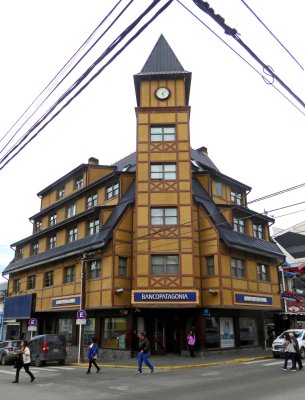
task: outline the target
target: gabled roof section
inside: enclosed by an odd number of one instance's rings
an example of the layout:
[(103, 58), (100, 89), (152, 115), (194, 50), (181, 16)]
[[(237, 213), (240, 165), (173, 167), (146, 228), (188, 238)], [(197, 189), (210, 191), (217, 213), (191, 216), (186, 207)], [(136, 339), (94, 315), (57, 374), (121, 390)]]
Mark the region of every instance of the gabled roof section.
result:
[(203, 208), (217, 229), (220, 237), (228, 247), (256, 254), (277, 258), (282, 260), (286, 257), (284, 255), (276, 243), (254, 238), (241, 233), (235, 232), (232, 227), (227, 221), (220, 211), (220, 210), (206, 191), (195, 178), (193, 180), (193, 194), (195, 199)]
[(130, 205), (135, 201), (135, 182), (132, 182), (118, 204), (114, 208), (111, 214), (102, 228), (98, 233), (88, 236), (84, 238), (44, 252), (29, 257), (24, 259), (13, 261), (6, 267), (2, 273), (3, 275), (22, 270), (35, 267), (46, 263), (58, 261), (68, 257), (79, 255), (87, 251), (92, 251), (102, 249), (106, 246), (107, 242), (112, 238), (113, 231)]
[(162, 34), (161, 34), (157, 42), (143, 67), (140, 73), (134, 75), (134, 80), (138, 106), (140, 103), (140, 81), (144, 80), (167, 79), (174, 79), (179, 78), (185, 80), (185, 92), (186, 104), (188, 104), (189, 100), (191, 77), (191, 72), (185, 71), (175, 54)]

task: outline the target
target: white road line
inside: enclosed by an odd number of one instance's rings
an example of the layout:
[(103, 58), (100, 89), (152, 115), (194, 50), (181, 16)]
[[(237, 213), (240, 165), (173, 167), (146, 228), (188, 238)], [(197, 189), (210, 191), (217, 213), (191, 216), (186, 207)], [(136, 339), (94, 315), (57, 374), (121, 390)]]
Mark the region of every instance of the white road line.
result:
[(53, 368), (53, 366), (50, 368), (58, 370), (75, 370), (75, 367), (57, 366), (59, 367), (54, 366)]
[(241, 364), (247, 365), (248, 364), (260, 363), (263, 361), (261, 360), (253, 360), (255, 361), (242, 362)]
[(0, 370), (0, 373), (6, 374), (15, 375), (15, 372), (13, 371)]
[(277, 361), (268, 363), (264, 363), (261, 365), (266, 366), (270, 366), (283, 364), (284, 360), (280, 361)]
[(210, 373), (201, 374), (202, 377), (206, 377), (211, 376), (220, 375), (220, 372), (208, 372)]
[(35, 367), (37, 368), (33, 367), (29, 369), (31, 369), (31, 370), (39, 372), (57, 372), (59, 371), (55, 369), (42, 367), (43, 368)]

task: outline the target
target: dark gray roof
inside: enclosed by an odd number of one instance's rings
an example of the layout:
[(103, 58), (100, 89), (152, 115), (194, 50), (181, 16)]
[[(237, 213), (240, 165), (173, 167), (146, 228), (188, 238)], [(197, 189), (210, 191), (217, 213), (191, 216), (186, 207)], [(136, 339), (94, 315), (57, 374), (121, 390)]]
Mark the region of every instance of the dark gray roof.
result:
[(278, 242), (292, 257), (297, 258), (301, 258), (305, 257), (305, 235), (297, 232), (293, 232), (289, 231), (278, 235), (274, 238), (276, 242)]
[(121, 218), (128, 207), (134, 202), (135, 196), (135, 181), (129, 187), (118, 204), (114, 207), (113, 211), (100, 231), (94, 235), (89, 236), (71, 243), (68, 243), (62, 246), (51, 249), (42, 253), (31, 256), (25, 259), (22, 259), (11, 262), (5, 269), (2, 274), (6, 274), (24, 269), (29, 268), (68, 257), (75, 256), (88, 251), (102, 249), (112, 237), (113, 230)]
[(232, 227), (221, 213), (219, 209), (207, 192), (196, 179), (193, 179), (193, 194), (196, 201), (201, 205), (213, 222), (217, 229), (221, 238), (227, 246), (241, 250), (265, 256), (270, 256), (282, 259), (285, 259), (284, 255), (276, 243), (254, 238), (241, 233), (235, 232)]
[(191, 72), (185, 71), (183, 67), (162, 34), (161, 34), (157, 42), (143, 67), (140, 73), (134, 75), (134, 80), (138, 106), (140, 103), (140, 93), (139, 88), (141, 80), (156, 79), (172, 79), (181, 78), (185, 79), (185, 92), (186, 104), (188, 104), (189, 98), (191, 79)]

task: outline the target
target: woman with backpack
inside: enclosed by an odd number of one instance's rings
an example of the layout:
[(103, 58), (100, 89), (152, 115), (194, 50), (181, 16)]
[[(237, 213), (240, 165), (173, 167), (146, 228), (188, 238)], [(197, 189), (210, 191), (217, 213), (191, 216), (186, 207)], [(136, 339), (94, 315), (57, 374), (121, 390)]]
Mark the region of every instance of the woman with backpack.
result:
[(22, 339), (21, 344), (21, 349), (19, 353), (18, 354), (17, 359), (15, 363), (16, 373), (15, 380), (11, 383), (19, 383), (19, 374), (21, 369), (24, 368), (25, 372), (29, 375), (31, 379), (30, 382), (33, 382), (35, 379), (35, 377), (29, 369), (31, 362), (30, 354), (30, 350), (28, 346), (28, 341)]
[(284, 334), (285, 344), (285, 350), (284, 348), (285, 356), (285, 361), (284, 365), (281, 369), (285, 371), (287, 370), (287, 366), (289, 358), (291, 358), (292, 362), (292, 367), (290, 370), (294, 372), (296, 371), (296, 351), (294, 343), (289, 333), (285, 332)]

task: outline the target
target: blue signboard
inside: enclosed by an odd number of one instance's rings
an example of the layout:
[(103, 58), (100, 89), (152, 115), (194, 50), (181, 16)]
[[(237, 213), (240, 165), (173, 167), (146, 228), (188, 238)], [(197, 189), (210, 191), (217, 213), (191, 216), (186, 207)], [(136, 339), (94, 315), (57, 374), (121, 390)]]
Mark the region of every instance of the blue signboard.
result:
[(263, 306), (270, 306), (273, 304), (273, 300), (272, 296), (268, 296), (246, 293), (248, 294), (240, 293), (235, 293), (235, 303), (244, 304), (251, 304)]
[(57, 298), (52, 299), (52, 308), (64, 308), (75, 307), (80, 305), (80, 296), (73, 296), (69, 297)]
[(133, 302), (136, 303), (140, 302), (143, 303), (147, 303), (151, 302), (156, 303), (187, 303), (192, 302), (190, 303), (198, 302), (198, 291), (133, 291)]

